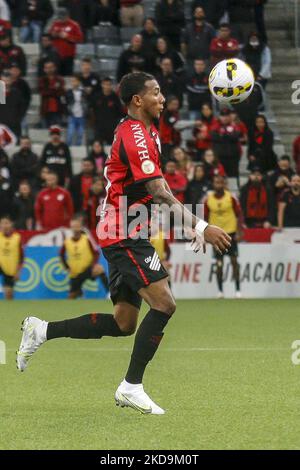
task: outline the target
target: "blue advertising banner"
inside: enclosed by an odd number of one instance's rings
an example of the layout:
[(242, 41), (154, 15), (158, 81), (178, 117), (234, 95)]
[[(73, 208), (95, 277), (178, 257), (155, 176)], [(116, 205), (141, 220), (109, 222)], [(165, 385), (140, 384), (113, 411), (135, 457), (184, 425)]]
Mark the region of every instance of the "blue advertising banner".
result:
[[(69, 277), (60, 261), (58, 247), (27, 247), (25, 249), (25, 260), (19, 281), (15, 284), (15, 299), (63, 299), (67, 298), (69, 287)], [(100, 280), (98, 279), (95, 281), (89, 280), (84, 283), (83, 288), (84, 298), (105, 298), (107, 294)], [(101, 252), (99, 261), (108, 272), (107, 263)], [(3, 298), (2, 288), (1, 287), (0, 298)]]

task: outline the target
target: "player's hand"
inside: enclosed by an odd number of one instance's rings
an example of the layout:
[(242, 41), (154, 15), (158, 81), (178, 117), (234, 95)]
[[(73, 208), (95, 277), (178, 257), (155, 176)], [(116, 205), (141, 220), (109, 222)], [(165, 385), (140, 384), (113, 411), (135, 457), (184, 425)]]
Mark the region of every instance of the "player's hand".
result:
[(205, 242), (210, 243), (218, 253), (222, 254), (228, 250), (230, 248), (231, 244), (231, 237), (223, 230), (216, 226), (212, 225), (208, 225), (204, 231), (204, 238)]

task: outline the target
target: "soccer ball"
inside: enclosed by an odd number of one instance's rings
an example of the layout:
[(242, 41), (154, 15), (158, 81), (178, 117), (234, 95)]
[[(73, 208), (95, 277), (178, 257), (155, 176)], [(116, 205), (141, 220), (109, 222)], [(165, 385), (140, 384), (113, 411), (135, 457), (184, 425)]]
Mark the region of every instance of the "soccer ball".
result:
[(249, 65), (239, 59), (234, 58), (221, 61), (215, 65), (215, 66), (211, 71), (209, 77), (209, 89), (213, 96), (222, 104), (236, 104), (241, 102), (248, 98), (252, 91), (254, 86), (254, 81), (255, 81), (253, 72)]

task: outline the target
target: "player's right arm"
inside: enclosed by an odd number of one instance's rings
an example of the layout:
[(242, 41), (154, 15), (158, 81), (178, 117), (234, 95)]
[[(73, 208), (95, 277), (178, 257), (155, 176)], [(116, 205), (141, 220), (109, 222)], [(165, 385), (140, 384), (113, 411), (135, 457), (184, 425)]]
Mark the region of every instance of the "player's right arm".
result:
[(182, 204), (174, 197), (166, 181), (162, 178), (152, 179), (145, 183), (147, 190), (152, 195), (154, 203), (165, 204), (172, 208), (175, 214), (184, 218), (185, 223), (195, 234), (194, 238), (198, 241), (197, 237), (201, 238), (203, 233), (205, 242), (212, 244), (216, 250), (222, 252), (228, 249), (231, 243), (231, 238), (221, 228), (211, 225), (206, 225), (205, 220), (200, 219), (193, 214)]

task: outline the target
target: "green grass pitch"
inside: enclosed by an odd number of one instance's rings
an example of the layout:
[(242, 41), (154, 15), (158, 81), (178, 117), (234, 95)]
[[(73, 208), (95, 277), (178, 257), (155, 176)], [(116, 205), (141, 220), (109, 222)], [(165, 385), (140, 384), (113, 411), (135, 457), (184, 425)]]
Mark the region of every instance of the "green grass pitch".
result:
[(105, 338), (101, 340), (55, 340), (42, 346), (33, 358), (27, 370), (22, 374), (15, 368), (15, 353), (20, 341), (20, 321), (29, 313), (48, 320), (57, 320), (93, 311), (111, 312), (111, 304), (107, 301), (93, 301), (1, 302), (0, 317), (0, 340), (5, 341), (7, 349), (6, 365), (0, 364), (0, 449), (7, 449), (219, 449), (299, 449), (300, 396), (299, 392), (300, 366), (293, 365), (291, 343), (300, 337), (300, 317), (299, 300), (200, 300), (178, 301), (177, 311), (167, 327), (165, 335), (155, 359), (149, 367), (145, 377), (145, 388), (152, 398), (167, 411), (165, 416), (143, 416), (130, 409), (120, 409), (114, 405), (114, 392), (126, 370), (134, 337), (124, 338)]

